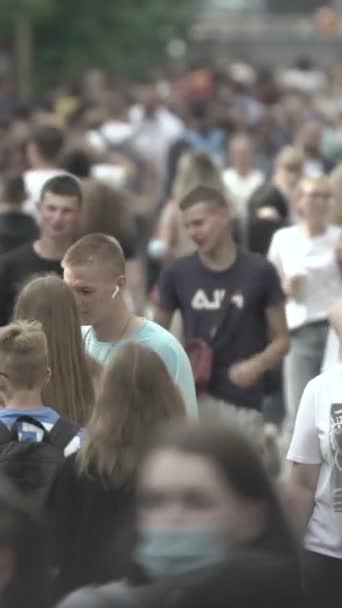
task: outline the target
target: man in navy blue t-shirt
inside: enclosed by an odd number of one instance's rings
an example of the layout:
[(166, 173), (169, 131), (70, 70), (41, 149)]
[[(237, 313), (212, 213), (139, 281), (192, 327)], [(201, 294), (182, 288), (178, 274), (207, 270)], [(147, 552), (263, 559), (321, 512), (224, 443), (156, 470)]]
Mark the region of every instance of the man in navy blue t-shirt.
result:
[(199, 186), (187, 195), (180, 204), (185, 226), (197, 249), (194, 254), (178, 259), (163, 271), (160, 282), (160, 301), (155, 320), (168, 329), (175, 310), (179, 310), (182, 315), (185, 339), (201, 338), (210, 343), (210, 336), (222, 317), (222, 305), (227, 308), (227, 313), (214, 344), (214, 363), (208, 393), (213, 397), (233, 405), (259, 410), (262, 404), (265, 373), (277, 365), (288, 350), (289, 342), (284, 310), (284, 297), (277, 274), (271, 263), (260, 255), (240, 250), (233, 241), (231, 210), (225, 197), (214, 189)]

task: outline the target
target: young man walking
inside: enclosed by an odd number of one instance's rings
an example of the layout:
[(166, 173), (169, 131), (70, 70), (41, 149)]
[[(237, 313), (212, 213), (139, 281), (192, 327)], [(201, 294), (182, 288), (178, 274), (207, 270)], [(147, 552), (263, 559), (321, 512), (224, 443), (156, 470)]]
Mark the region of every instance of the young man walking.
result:
[[(287, 351), (289, 342), (284, 310), (284, 297), (276, 271), (270, 262), (258, 255), (239, 249), (233, 239), (231, 211), (228, 202), (222, 194), (211, 188), (198, 187), (187, 195), (180, 204), (185, 226), (197, 249), (195, 253), (177, 260), (162, 273), (160, 284), (160, 302), (155, 319), (163, 327), (168, 328), (175, 310), (182, 312), (185, 340), (199, 338), (212, 345), (214, 353), (212, 371), (207, 393), (200, 398), (200, 410), (205, 414), (214, 414), (229, 404), (243, 408), (261, 410), (265, 389), (265, 373), (277, 365)], [(212, 343), (212, 336), (219, 323), (220, 327), (216, 339)]]
[(60, 175), (48, 180), (42, 190), (38, 207), (40, 215), (40, 235), (37, 241), (27, 243), (0, 256), (0, 325), (6, 325), (11, 317), (17, 293), (23, 284), (33, 275), (40, 273), (54, 273), (62, 275), (61, 261), (66, 251), (75, 239), (79, 223), (82, 199), (81, 187), (76, 179), (68, 175)]
[(125, 261), (121, 246), (115, 238), (102, 234), (90, 234), (77, 241), (67, 252), (63, 260), (64, 279), (73, 291), (78, 307), (83, 327), (84, 342), (87, 353), (103, 364), (109, 363), (120, 346), (131, 340), (141, 343), (158, 353), (168, 368), (171, 376), (182, 392), (187, 409), (191, 415), (197, 416), (197, 402), (192, 372), (189, 360), (182, 346), (170, 333), (153, 322), (135, 315), (129, 310), (124, 293), (126, 282)]

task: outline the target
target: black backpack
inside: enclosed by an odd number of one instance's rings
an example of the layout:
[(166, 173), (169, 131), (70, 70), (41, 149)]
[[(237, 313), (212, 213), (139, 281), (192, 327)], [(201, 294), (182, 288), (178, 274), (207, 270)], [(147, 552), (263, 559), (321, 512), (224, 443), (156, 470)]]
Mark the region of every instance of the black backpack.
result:
[[(9, 430), (5, 424), (0, 422), (0, 474), (4, 474), (17, 488), (20, 492), (38, 507), (44, 507), (51, 484), (59, 467), (64, 463), (64, 452), (65, 448), (80, 430), (79, 426), (67, 419), (60, 417), (51, 430), (47, 431), (41, 422), (29, 416), (24, 415), (19, 417)], [(42, 441), (20, 441), (18, 437), (19, 425), (23, 423), (27, 423), (43, 431)]]

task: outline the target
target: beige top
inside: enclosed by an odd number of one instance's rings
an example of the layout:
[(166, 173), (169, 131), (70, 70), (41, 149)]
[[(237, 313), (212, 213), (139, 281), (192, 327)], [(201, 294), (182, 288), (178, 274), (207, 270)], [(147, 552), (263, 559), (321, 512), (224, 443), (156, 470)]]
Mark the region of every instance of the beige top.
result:
[(181, 213), (178, 207), (176, 200), (171, 200), (164, 209), (161, 216), (159, 226), (159, 237), (166, 242), (168, 247), (173, 253), (175, 257), (180, 257), (192, 253), (195, 249), (195, 245), (188, 236), (185, 228), (183, 224)]

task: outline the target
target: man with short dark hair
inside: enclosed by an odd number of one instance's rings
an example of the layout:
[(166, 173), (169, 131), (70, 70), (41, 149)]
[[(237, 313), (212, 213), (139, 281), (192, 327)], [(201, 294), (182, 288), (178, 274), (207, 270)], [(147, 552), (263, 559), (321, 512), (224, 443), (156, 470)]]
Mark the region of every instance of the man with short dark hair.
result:
[(24, 210), (35, 217), (39, 215), (37, 206), (42, 188), (47, 181), (59, 174), (66, 173), (59, 166), (59, 156), (62, 150), (64, 143), (64, 136), (63, 132), (60, 128), (50, 125), (43, 125), (36, 128), (33, 132), (29, 141), (27, 150), (29, 163), (31, 168), (25, 172), (23, 176), (28, 197), (26, 201)]
[(224, 320), (214, 344), (214, 360), (208, 392), (209, 398), (201, 398), (200, 403), (205, 413), (221, 410), (226, 403), (241, 407), (261, 410), (264, 393), (264, 376), (267, 371), (277, 365), (288, 349), (288, 334), (284, 311), (284, 298), (277, 273), (271, 263), (259, 255), (238, 249), (233, 239), (231, 227), (232, 221), (230, 208), (224, 196), (212, 188), (198, 187), (187, 195), (180, 204), (185, 226), (197, 249), (194, 254), (178, 259), (162, 273), (160, 284), (160, 303), (155, 320), (168, 329), (175, 309), (181, 311), (186, 339), (200, 338), (209, 343), (214, 330), (222, 317), (222, 306), (227, 310)]
[(53, 272), (62, 276), (61, 261), (65, 253), (76, 237), (80, 215), (82, 196), (80, 185), (76, 179), (68, 175), (59, 175), (46, 182), (43, 188), (38, 206), (40, 214), (40, 221), (41, 231), (39, 239), (12, 250), (0, 257), (0, 325), (7, 324), (11, 316), (16, 296), (22, 284), (35, 274)]

